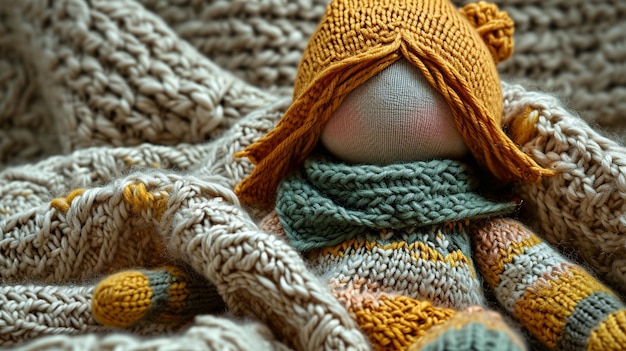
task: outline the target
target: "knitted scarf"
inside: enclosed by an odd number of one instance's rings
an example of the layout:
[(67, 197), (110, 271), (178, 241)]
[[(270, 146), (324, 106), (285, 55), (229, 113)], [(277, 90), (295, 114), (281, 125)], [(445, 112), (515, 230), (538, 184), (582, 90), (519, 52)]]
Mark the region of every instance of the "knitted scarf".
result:
[(489, 200), (477, 193), (478, 179), (473, 174), (469, 165), (461, 161), (449, 160), (437, 160), (379, 166), (371, 165), (350, 165), (336, 162), (324, 157), (316, 156), (308, 159), (302, 170), (287, 177), (279, 186), (276, 211), (292, 246), (301, 251), (331, 246), (373, 229), (402, 229), (443, 224), (450, 222), (469, 220), (509, 214), (515, 210), (516, 205), (512, 202), (500, 203)]

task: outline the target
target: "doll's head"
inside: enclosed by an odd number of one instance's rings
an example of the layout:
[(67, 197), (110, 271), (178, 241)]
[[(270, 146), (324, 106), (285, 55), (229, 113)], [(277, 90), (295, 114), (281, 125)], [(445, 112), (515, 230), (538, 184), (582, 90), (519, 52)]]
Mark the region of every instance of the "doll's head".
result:
[[(272, 131), (237, 155), (248, 157), (256, 166), (252, 174), (242, 181), (235, 190), (242, 202), (267, 206), (274, 202), (277, 186), (289, 172), (299, 167), (320, 141), (333, 153), (343, 159), (352, 162), (385, 163), (440, 157), (461, 157), (466, 153), (465, 146), (480, 165), (502, 181), (536, 181), (551, 172), (540, 167), (517, 147), (501, 128), (503, 98), (495, 65), (511, 56), (513, 45), (513, 22), (494, 5), (482, 2), (457, 9), (447, 0), (332, 0), (319, 26), (310, 40), (302, 58), (295, 84), (293, 104)], [(379, 138), (371, 147), (381, 155), (358, 153), (363, 144), (354, 138), (365, 129), (377, 128), (375, 123), (382, 123), (380, 130), (389, 134)], [(394, 103), (406, 105), (406, 109), (386, 120), (381, 112), (367, 111), (382, 103), (393, 107)], [(358, 101), (377, 94), (374, 90), (384, 87), (384, 81), (401, 82), (404, 77), (406, 82), (392, 85), (389, 92), (383, 89), (375, 101)], [(403, 147), (383, 146), (388, 138), (400, 139)], [(450, 140), (438, 143), (435, 132)], [(355, 119), (356, 108), (364, 113)], [(430, 104), (432, 115), (424, 104)], [(390, 101), (399, 96), (402, 101)], [(405, 132), (405, 128), (419, 129)], [(396, 128), (389, 124), (402, 124)]]
[(370, 79), (350, 92), (339, 107), (332, 113), (321, 133), (320, 142), (330, 153), (344, 162), (382, 165), (387, 164), (435, 159), (459, 159), (470, 153), (454, 122), (452, 110), (443, 96), (431, 86), (418, 69), (405, 59), (401, 58)]

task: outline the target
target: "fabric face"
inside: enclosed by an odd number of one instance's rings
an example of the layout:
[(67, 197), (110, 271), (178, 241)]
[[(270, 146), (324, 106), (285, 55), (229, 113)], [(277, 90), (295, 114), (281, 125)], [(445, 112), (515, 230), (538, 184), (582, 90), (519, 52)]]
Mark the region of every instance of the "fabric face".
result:
[(468, 150), (454, 122), (452, 112), (444, 97), (432, 87), (418, 69), (402, 58), (351, 92), (340, 106), (333, 114), (321, 134), (321, 142), (333, 155), (347, 162), (373, 164), (386, 164), (444, 158), (458, 159), (466, 155)]

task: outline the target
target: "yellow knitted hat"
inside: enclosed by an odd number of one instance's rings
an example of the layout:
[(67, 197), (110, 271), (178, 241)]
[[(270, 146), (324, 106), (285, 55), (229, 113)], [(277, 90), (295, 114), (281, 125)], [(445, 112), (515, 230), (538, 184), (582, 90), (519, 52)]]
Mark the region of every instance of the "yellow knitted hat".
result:
[(455, 123), (476, 160), (504, 182), (522, 180), (536, 182), (544, 175), (553, 173), (540, 167), (517, 147), (502, 130), (500, 125), (503, 112), (503, 100), (496, 64), (511, 56), (513, 48), (513, 22), (505, 12), (500, 12), (495, 5), (483, 2), (467, 5), (458, 11), (448, 0), (334, 0), (328, 6), (320, 25), (310, 40), (302, 59), (295, 84), (293, 104), (272, 131), (235, 156), (249, 158), (256, 166), (253, 173), (236, 186), (235, 191), (243, 203), (267, 206), (274, 204), (278, 183), (291, 171), (299, 167), (315, 147), (326, 122), (352, 90), (403, 56), (419, 69), (436, 90), (447, 100), (453, 112)]

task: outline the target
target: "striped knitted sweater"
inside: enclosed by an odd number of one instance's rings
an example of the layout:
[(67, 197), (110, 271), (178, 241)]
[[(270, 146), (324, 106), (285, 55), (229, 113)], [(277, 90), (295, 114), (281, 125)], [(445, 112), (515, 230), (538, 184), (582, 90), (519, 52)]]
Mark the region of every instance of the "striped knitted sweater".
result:
[(384, 166), (357, 165), (350, 166), (314, 156), (308, 160), (303, 170), (289, 177), (281, 184), (275, 211), (263, 221), (263, 228), (285, 236), (302, 253), (312, 270), (326, 281), (335, 295), (347, 309), (377, 350), (435, 349), (456, 350), (523, 350), (525, 345), (496, 312), (486, 310), (481, 286), (483, 278), (502, 306), (548, 347), (561, 350), (620, 350), (626, 341), (626, 312), (621, 301), (583, 269), (569, 262), (527, 229), (515, 221), (502, 217), (515, 211), (515, 204), (490, 201), (479, 194), (478, 182), (469, 165), (458, 161), (440, 160)]

